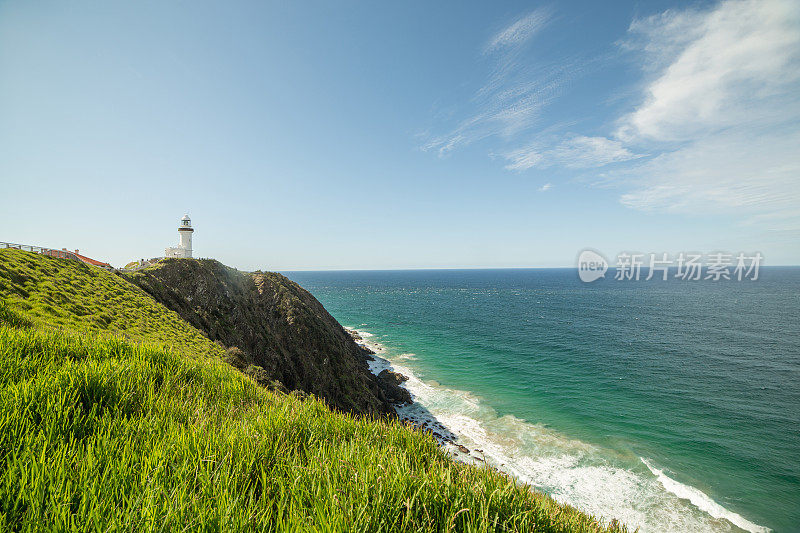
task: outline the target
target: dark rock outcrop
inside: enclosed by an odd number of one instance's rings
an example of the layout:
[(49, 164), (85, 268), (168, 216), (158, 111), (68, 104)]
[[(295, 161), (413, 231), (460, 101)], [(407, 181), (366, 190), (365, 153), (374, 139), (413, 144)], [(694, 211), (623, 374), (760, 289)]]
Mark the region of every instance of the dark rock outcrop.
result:
[(400, 385), (409, 378), (399, 373), (385, 369), (378, 374), (378, 380), (380, 381), (388, 400), (393, 403), (405, 404), (412, 403), (412, 398), (408, 390)]
[(395, 415), (390, 403), (396, 401), (399, 393), (370, 373), (366, 360), (367, 354), (310, 293), (284, 276), (270, 272), (245, 273), (225, 266), (214, 260), (170, 259), (161, 262), (157, 267), (123, 275), (212, 339), (228, 348), (228, 362), (270, 388), (310, 393), (326, 400), (330, 406), (342, 411), (368, 415)]

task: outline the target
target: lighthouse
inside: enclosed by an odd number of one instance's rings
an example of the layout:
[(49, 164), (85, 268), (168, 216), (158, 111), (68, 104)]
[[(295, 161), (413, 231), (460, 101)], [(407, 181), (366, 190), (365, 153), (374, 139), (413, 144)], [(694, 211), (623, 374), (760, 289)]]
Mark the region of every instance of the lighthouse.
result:
[(191, 225), (191, 220), (188, 214), (186, 214), (180, 219), (180, 224), (178, 228), (179, 242), (177, 247), (169, 247), (165, 249), (165, 257), (180, 258), (192, 258), (192, 235), (194, 231)]

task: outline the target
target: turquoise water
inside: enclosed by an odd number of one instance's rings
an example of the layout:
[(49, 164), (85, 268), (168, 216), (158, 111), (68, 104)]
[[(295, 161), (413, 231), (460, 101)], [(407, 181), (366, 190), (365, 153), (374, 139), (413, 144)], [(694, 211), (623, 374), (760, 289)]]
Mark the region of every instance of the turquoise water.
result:
[(800, 530), (800, 268), (765, 268), (756, 282), (618, 281), (609, 278), (590, 284), (581, 283), (573, 269), (517, 270), (296, 272), (286, 274), (312, 292), (341, 323), (372, 335), (369, 339), (386, 347), (381, 354), (395, 367), (412, 375), (408, 386), (422, 406), (461, 437), (460, 442), (482, 449), (488, 461), (579, 508), (652, 531)]

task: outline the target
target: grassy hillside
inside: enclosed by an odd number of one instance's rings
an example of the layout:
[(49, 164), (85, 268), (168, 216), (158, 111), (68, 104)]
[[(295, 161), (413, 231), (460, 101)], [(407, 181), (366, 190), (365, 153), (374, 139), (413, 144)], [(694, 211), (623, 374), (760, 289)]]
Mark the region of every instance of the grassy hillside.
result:
[(342, 327), (307, 290), (278, 273), (251, 273), (241, 272), (210, 259), (201, 260), (167, 259), (152, 267), (126, 274), (125, 278), (140, 287), (160, 303), (172, 310), (211, 339), (231, 349), (228, 361), (240, 368), (252, 365), (261, 368), (266, 376), (281, 383), (290, 390), (300, 390), (323, 398), (332, 406), (340, 410), (359, 414), (384, 415), (395, 413), (380, 382), (370, 373), (364, 353)]
[(38, 325), (89, 333), (105, 332), (119, 335), (127, 340), (171, 347), (174, 351), (190, 355), (223, 356), (224, 350), (185, 322), (180, 316), (154, 301), (148, 294), (116, 275), (82, 263), (17, 250), (5, 249), (0, 252), (0, 299), (6, 300), (10, 306), (23, 311)]
[[(453, 462), (429, 436), (394, 421), (376, 420), (333, 412), (322, 401), (267, 390), (216, 357), (189, 357), (190, 347), (139, 345), (120, 339), (115, 333), (122, 331), (132, 339), (161, 338), (161, 322), (146, 320), (157, 306), (135, 319), (111, 318), (108, 333), (87, 314), (73, 314), (68, 302), (59, 302), (47, 285), (48, 298), (40, 294), (45, 280), (7, 278), (17, 271), (5, 268), (0, 277), (11, 304), (0, 303), (0, 530), (161, 531), (564, 531), (605, 531), (594, 519), (532, 491), (499, 473)], [(121, 300), (132, 294), (97, 272), (101, 280), (91, 284), (75, 278), (70, 298), (78, 303), (94, 300), (89, 292), (101, 287), (122, 289)], [(166, 309), (160, 309), (164, 327), (176, 332), (183, 331)], [(65, 276), (58, 264), (44, 272), (26, 271), (30, 277)], [(139, 299), (123, 305), (151, 305)]]

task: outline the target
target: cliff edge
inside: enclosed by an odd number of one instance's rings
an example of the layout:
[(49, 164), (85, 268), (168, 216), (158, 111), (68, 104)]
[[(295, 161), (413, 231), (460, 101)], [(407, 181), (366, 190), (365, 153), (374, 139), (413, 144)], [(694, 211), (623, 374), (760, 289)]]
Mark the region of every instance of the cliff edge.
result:
[(385, 384), (370, 373), (364, 352), (343, 328), (310, 293), (281, 274), (270, 272), (245, 273), (209, 259), (167, 259), (153, 267), (123, 276), (213, 340), (227, 347), (227, 361), (267, 386), (311, 393), (326, 400), (331, 407), (356, 414), (381, 415), (394, 415)]

